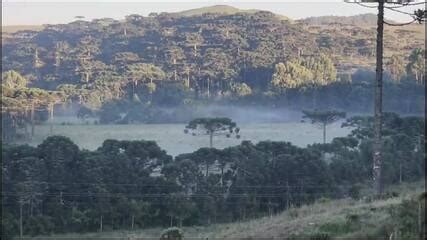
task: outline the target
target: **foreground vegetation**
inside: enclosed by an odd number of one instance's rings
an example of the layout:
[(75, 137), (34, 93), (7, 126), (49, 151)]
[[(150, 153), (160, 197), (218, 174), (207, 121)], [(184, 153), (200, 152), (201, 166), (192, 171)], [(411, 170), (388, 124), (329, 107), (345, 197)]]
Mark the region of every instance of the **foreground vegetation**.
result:
[[(363, 192), (363, 199), (345, 199), (335, 200), (323, 198), (311, 204), (289, 209), (283, 212), (273, 215), (236, 223), (218, 224), (207, 226), (182, 227), (184, 238), (196, 239), (257, 239), (261, 238), (266, 239), (278, 238), (283, 239), (323, 239), (340, 239), (344, 238), (357, 239), (419, 239), (419, 224), (418, 219), (421, 210), (421, 224), (425, 224), (424, 214), (425, 204), (419, 209), (420, 198), (425, 190), (425, 181), (420, 182), (390, 186), (385, 190), (390, 196), (383, 199), (372, 199), (370, 192)], [(69, 234), (54, 235), (47, 237), (53, 239), (57, 238), (64, 239), (78, 239), (89, 240), (103, 238), (128, 239), (158, 239), (162, 232), (163, 228), (148, 228), (146, 229), (126, 230), (101, 233)], [(30, 238), (34, 240), (46, 239), (47, 236)]]
[[(349, 136), (336, 138), (330, 143), (312, 145), (302, 149), (286, 142), (260, 142), (256, 144), (246, 141), (237, 146), (224, 149), (202, 148), (192, 153), (182, 154), (173, 158), (151, 141), (129, 141), (107, 140), (95, 151), (80, 150), (69, 138), (58, 136), (50, 137), (37, 147), (4, 145), (2, 149), (3, 192), (2, 201), (4, 205), (2, 223), (3, 232), (12, 235), (18, 234), (21, 209), (25, 234), (33, 235), (70, 232), (110, 231), (123, 229), (155, 227), (203, 225), (225, 222), (243, 221), (288, 210), (318, 201), (322, 198), (334, 199), (347, 197), (360, 198), (360, 184), (368, 184), (371, 177), (371, 159), (372, 117), (352, 117), (343, 124), (355, 127)], [(387, 184), (416, 181), (424, 176), (425, 145), (424, 140), (424, 119), (417, 117), (401, 117), (390, 113), (385, 115), (383, 180)]]

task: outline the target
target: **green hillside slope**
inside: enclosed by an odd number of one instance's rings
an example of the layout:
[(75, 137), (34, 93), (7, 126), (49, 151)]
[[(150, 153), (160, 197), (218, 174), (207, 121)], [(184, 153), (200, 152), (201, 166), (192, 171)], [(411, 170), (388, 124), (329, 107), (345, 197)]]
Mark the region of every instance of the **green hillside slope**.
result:
[[(294, 239), (377, 239), (381, 239), (385, 236), (389, 237), (392, 232), (395, 236), (402, 227), (398, 221), (406, 221), (406, 227), (410, 229), (417, 221), (418, 207), (415, 200), (410, 201), (418, 198), (425, 188), (425, 182), (420, 182), (391, 187), (388, 192), (393, 193), (397, 192), (399, 196), (378, 200), (370, 200), (369, 196), (360, 200), (348, 199), (332, 200), (322, 199), (313, 204), (291, 209), (273, 216), (269, 216), (244, 222), (240, 222), (228, 224), (214, 224), (210, 226), (183, 227), (185, 239)], [(131, 231), (117, 231), (101, 233), (75, 234), (70, 234), (50, 236), (49, 239), (80, 239), (84, 240), (101, 239), (158, 239), (164, 229), (157, 228)], [(46, 236), (31, 239), (36, 240), (46, 239)], [(401, 214), (397, 220), (392, 214)]]

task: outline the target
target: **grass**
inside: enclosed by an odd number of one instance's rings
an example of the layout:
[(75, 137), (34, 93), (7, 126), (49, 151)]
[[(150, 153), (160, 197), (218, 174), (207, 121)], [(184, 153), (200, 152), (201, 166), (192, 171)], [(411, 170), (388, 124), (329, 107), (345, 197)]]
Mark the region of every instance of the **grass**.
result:
[[(388, 213), (388, 209), (401, 203), (403, 200), (425, 191), (424, 182), (417, 182), (419, 183), (404, 184), (387, 188), (386, 191), (398, 191), (400, 195), (397, 197), (381, 200), (376, 200), (371, 202), (364, 200), (343, 199), (335, 200), (322, 200), (310, 205), (306, 205), (299, 208), (293, 208), (271, 217), (266, 217), (245, 221), (227, 224), (216, 224), (209, 226), (203, 226), (183, 227), (184, 236), (188, 239), (289, 239), (293, 237), (297, 239), (316, 236), (320, 239), (326, 239), (320, 236), (328, 237), (332, 239), (365, 239), (369, 236), (375, 236), (390, 219)], [(152, 228), (133, 231), (118, 231), (101, 233), (79, 234), (71, 234), (57, 235), (32, 238), (32, 240), (53, 239), (80, 239), (84, 240), (105, 239), (158, 239), (163, 229), (159, 228)]]

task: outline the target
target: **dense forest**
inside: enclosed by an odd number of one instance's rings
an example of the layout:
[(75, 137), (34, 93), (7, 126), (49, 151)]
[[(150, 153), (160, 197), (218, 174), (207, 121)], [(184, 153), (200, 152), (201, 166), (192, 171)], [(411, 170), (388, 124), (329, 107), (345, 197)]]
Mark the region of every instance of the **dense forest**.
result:
[[(360, 191), (362, 186), (370, 183), (373, 124), (372, 117), (357, 117), (347, 118), (342, 127), (352, 126), (353, 130), (348, 136), (336, 138), (330, 143), (309, 145), (305, 148), (295, 147), (291, 143), (265, 141), (255, 144), (244, 140), (240, 145), (224, 149), (202, 148), (194, 152), (180, 155), (173, 158), (152, 141), (129, 141), (107, 140), (95, 151), (82, 150), (68, 138), (60, 136), (52, 136), (36, 147), (2, 144), (3, 205), (2, 232), (9, 237), (19, 232), (20, 213), (22, 216), (24, 234), (31, 235), (70, 232), (102, 231), (160, 226), (200, 225), (241, 220), (274, 214), (290, 207), (309, 203), (321, 198), (338, 198), (349, 197), (357, 199), (361, 197)], [(384, 119), (384, 156), (383, 177), (386, 184), (416, 181), (425, 176), (425, 146), (424, 119), (420, 117), (401, 117), (397, 114), (387, 113)]]
[[(215, 8), (181, 13), (153, 13), (148, 16), (130, 15), (123, 20), (116, 20), (108, 18), (89, 21), (78, 20), (67, 24), (47, 25), (39, 31), (24, 30), (2, 36), (2, 103), (5, 129), (11, 130), (4, 138), (9, 139), (15, 131), (25, 125), (50, 119), (57, 108), (78, 105), (78, 117), (98, 116), (102, 123), (154, 122), (185, 122), (186, 113), (194, 111), (194, 107), (214, 103), (218, 104), (259, 105), (271, 108), (284, 107), (297, 109), (318, 108), (335, 108), (350, 112), (370, 112), (372, 108), (372, 84), (374, 77), (372, 66), (375, 44), (374, 37), (375, 29), (363, 24), (372, 18), (368, 15), (344, 18), (338, 23), (326, 17), (296, 21), (265, 11), (239, 11), (222, 6), (222, 13), (214, 12)], [(424, 46), (423, 26), (412, 25), (404, 28), (385, 29), (386, 58), (385, 110), (408, 114), (419, 114), (423, 112)], [(173, 108), (165, 113), (162, 108)]]

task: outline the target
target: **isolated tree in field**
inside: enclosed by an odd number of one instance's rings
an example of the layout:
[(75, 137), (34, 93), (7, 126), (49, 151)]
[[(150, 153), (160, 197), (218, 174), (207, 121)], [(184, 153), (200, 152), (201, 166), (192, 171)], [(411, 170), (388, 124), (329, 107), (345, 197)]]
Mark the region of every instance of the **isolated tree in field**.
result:
[(304, 116), (302, 117), (310, 119), (312, 124), (316, 124), (317, 125), (323, 129), (323, 142), (325, 145), (326, 141), (326, 126), (333, 123), (342, 118), (345, 118), (346, 114), (345, 112), (340, 112), (332, 110), (333, 111), (303, 111)]
[(194, 136), (201, 135), (205, 135), (209, 136), (210, 142), (210, 148), (214, 147), (213, 146), (213, 136), (222, 136), (231, 137), (233, 134), (236, 138), (240, 138), (239, 131), (240, 133), (240, 128), (237, 127), (237, 124), (228, 118), (198, 118), (189, 122), (185, 128), (184, 133), (190, 133)]

